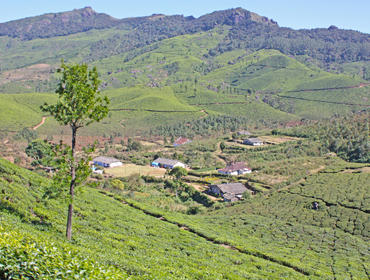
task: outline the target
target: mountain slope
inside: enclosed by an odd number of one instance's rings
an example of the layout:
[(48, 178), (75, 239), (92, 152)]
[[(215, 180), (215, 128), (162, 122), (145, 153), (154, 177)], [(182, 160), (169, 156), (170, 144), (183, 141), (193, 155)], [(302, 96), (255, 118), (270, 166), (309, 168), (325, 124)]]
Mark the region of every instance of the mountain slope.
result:
[[(341, 210), (351, 204), (345, 202), (352, 199), (342, 191), (338, 199), (328, 201), (324, 196), (338, 189), (335, 183), (327, 185), (327, 189), (322, 189), (321, 184), (322, 180), (336, 182), (336, 174), (325, 174), (309, 177), (306, 184), (273, 195), (269, 198), (261, 196), (235, 206), (196, 215), (188, 215), (156, 209), (151, 206), (139, 203), (118, 193), (112, 194), (103, 189), (84, 188), (75, 201), (74, 236), (73, 243), (67, 246), (88, 258), (92, 257), (103, 266), (108, 265), (116, 267), (123, 275), (127, 273), (134, 279), (160, 278), (165, 279), (243, 279), (247, 278), (262, 279), (330, 279), (334, 277), (341, 279), (366, 279), (366, 264), (369, 260), (366, 243), (368, 239), (368, 213), (358, 214), (355, 222), (347, 220), (360, 210), (354, 209)], [(64, 246), (64, 217), (59, 214), (65, 212), (65, 206), (62, 201), (56, 200), (45, 202), (41, 198), (44, 188), (50, 183), (45, 178), (0, 159), (0, 212), (5, 232), (15, 231), (19, 235), (27, 234), (30, 238), (30, 247), (37, 240), (43, 239), (53, 242), (56, 250)], [(351, 191), (364, 194), (363, 188), (355, 182), (359, 180), (367, 181), (368, 174), (348, 174), (341, 175), (348, 178), (343, 184), (351, 183)], [(308, 206), (314, 201), (320, 200), (320, 211), (315, 211)], [(321, 190), (321, 194), (308, 194), (313, 187)], [(301, 210), (290, 211), (293, 205)], [(356, 197), (355, 205), (361, 198)], [(323, 203), (321, 199), (325, 200), (328, 204)]]
[(30, 40), (40, 38), (46, 38), (58, 36), (63, 36), (80, 32), (84, 32), (93, 29), (100, 29), (112, 27), (118, 23), (118, 20), (113, 18), (108, 15), (100, 13), (96, 13), (91, 7), (87, 7), (67, 12), (46, 14), (39, 16), (16, 20), (4, 23), (0, 23), (0, 36), (7, 36), (24, 40)]
[[(90, 130), (110, 133), (119, 129), (133, 133), (147, 131), (148, 127), (172, 124), (210, 115), (221, 115), (248, 119), (250, 124), (263, 123), (271, 125), (301, 118), (318, 119), (369, 109), (369, 83), (365, 80), (369, 61), (370, 38), (368, 34), (334, 28), (309, 30), (295, 30), (280, 27), (274, 22), (243, 9), (221, 10), (198, 18), (155, 14), (151, 16), (125, 19), (112, 21), (113, 26), (66, 35), (40, 39), (26, 40), (4, 36), (0, 37), (0, 47), (5, 50), (0, 53), (0, 93), (53, 92), (59, 77), (55, 72), (61, 59), (75, 63), (86, 62), (98, 68), (102, 81), (101, 89), (116, 99), (122, 100), (114, 106), (110, 119)], [(92, 21), (102, 16), (88, 9), (78, 10), (66, 14), (76, 14), (76, 20), (72, 15), (68, 24), (89, 29), (89, 23), (78, 22), (85, 12)], [(144, 95), (129, 102), (121, 102), (134, 91)], [(47, 124), (40, 129), (46, 133), (50, 132)], [(351, 74), (340, 74), (338, 68)], [(38, 22), (44, 18), (40, 17), (31, 19)], [(4, 125), (10, 128), (9, 117)], [(36, 97), (37, 104), (43, 101)], [(65, 16), (62, 12), (57, 18)], [(324, 71), (329, 67), (332, 72)], [(37, 112), (39, 107), (32, 107)]]
[[(369, 35), (349, 30), (343, 30), (333, 27), (328, 29), (296, 30), (280, 27), (274, 21), (241, 8), (218, 11), (196, 18), (177, 15), (173, 16), (155, 15), (144, 17), (116, 20), (106, 15), (97, 13), (90, 8), (86, 8), (69, 12), (39, 16), (0, 24), (0, 35), (32, 39), (64, 35), (87, 31), (93, 28), (103, 28), (114, 27), (117, 32), (108, 39), (104, 39), (90, 47), (101, 58), (125, 52), (139, 47), (143, 47), (158, 41), (176, 36), (210, 30), (218, 26), (228, 26), (232, 27), (227, 37), (218, 44), (210, 53), (220, 53), (239, 48), (252, 50), (263, 49), (277, 49), (285, 54), (297, 56), (307, 55), (323, 63), (364, 61), (369, 60), (369, 51), (370, 39)], [(121, 34), (120, 30), (129, 30), (127, 34)], [(44, 28), (45, 22), (51, 23), (49, 27)], [(68, 27), (68, 31), (64, 31), (65, 27)], [(105, 53), (100, 53), (103, 48)]]
[[(133, 279), (159, 278), (164, 279), (226, 279), (265, 278), (278, 279), (284, 276), (293, 279), (302, 275), (289, 267), (257, 257), (245, 255), (210, 242), (201, 237), (180, 228), (176, 225), (162, 221), (128, 205), (122, 203), (109, 196), (104, 195), (104, 191), (87, 188), (76, 200), (74, 227), (75, 231), (74, 242), (70, 246), (86, 256), (93, 256), (103, 265), (115, 266), (124, 274), (129, 273)], [(56, 242), (57, 249), (63, 244), (64, 226), (64, 218), (57, 213), (64, 212), (62, 204), (52, 201), (46, 204), (41, 199), (42, 191), (39, 187), (49, 184), (46, 180), (36, 174), (23, 170), (0, 159), (0, 171), (1, 205), (0, 212), (7, 231), (12, 224), (12, 230), (23, 234), (27, 232), (37, 240), (43, 236), (47, 240)]]

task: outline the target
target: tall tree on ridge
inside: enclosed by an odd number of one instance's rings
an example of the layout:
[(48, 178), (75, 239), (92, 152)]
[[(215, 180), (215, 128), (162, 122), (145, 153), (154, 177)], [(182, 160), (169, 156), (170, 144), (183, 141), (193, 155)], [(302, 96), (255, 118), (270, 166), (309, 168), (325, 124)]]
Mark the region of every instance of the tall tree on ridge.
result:
[(71, 148), (69, 153), (70, 159), (68, 162), (70, 172), (69, 193), (69, 202), (67, 223), (66, 230), (66, 236), (69, 241), (72, 236), (72, 225), (73, 203), (75, 192), (75, 187), (79, 184), (83, 183), (87, 178), (86, 172), (78, 172), (82, 170), (86, 170), (87, 160), (78, 161), (76, 158), (76, 138), (78, 129), (89, 125), (94, 122), (98, 122), (108, 115), (109, 98), (101, 96), (99, 89), (100, 80), (98, 78), (98, 73), (96, 68), (89, 70), (87, 64), (65, 64), (63, 59), (59, 71), (62, 75), (57, 87), (56, 92), (58, 95), (58, 100), (56, 104), (52, 105), (45, 104), (41, 107), (42, 111), (50, 113), (61, 125), (69, 125), (72, 131), (72, 137)]

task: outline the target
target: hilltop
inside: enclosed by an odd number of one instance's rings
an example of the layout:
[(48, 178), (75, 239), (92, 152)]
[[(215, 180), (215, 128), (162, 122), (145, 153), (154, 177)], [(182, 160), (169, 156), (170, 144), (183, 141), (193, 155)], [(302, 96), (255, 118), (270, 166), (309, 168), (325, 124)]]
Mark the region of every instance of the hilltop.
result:
[(101, 13), (97, 13), (90, 7), (84, 7), (86, 8), (60, 13), (50, 13), (39, 16), (16, 20), (4, 23), (0, 23), (0, 36), (7, 36), (24, 40), (30, 40), (40, 38), (47, 38), (57, 36), (63, 36), (80, 32), (84, 32), (93, 29), (100, 29), (112, 27), (118, 24), (118, 20), (108, 15)]

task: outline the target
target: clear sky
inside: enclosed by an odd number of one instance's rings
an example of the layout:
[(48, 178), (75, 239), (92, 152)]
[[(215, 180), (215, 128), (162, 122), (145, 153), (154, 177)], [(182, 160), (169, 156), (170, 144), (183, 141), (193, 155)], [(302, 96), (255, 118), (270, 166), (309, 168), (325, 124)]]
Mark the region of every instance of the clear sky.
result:
[(0, 22), (4, 22), (16, 19), (53, 12), (60, 12), (90, 6), (98, 12), (106, 13), (116, 18), (120, 18), (150, 15), (154, 13), (161, 13), (169, 15), (178, 14), (182, 14), (186, 16), (192, 15), (196, 17), (217, 10), (240, 7), (267, 17), (271, 18), (279, 23), (279, 25), (297, 29), (302, 28), (328, 27), (331, 25), (335, 25), (341, 28), (357, 30), (363, 32), (370, 33), (370, 0), (185, 0), (91, 0), (93, 1), (82, 0), (0, 0)]

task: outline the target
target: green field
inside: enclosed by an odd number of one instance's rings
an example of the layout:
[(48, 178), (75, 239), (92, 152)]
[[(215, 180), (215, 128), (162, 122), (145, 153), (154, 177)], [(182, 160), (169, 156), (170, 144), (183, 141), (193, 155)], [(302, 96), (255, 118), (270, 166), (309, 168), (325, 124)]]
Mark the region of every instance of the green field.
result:
[[(99, 44), (111, 44), (110, 38), (117, 35), (118, 30), (112, 29), (67, 35), (68, 40), (59, 37), (26, 41), (0, 37), (0, 45), (8, 46), (6, 57), (0, 57), (0, 61), (5, 65), (0, 75), (0, 91), (8, 94), (2, 94), (2, 128), (8, 130), (19, 130), (37, 123), (40, 118), (38, 106), (45, 101), (51, 102), (51, 96), (32, 93), (38, 91), (54, 92), (58, 75), (54, 72), (61, 57), (70, 62), (88, 61), (93, 66), (97, 66), (102, 80), (102, 89), (111, 99), (111, 115), (101, 124), (92, 126), (81, 133), (92, 135), (111, 134), (118, 131), (125, 135), (146, 134), (160, 125), (176, 125), (185, 121), (191, 121), (209, 116), (230, 116), (247, 119), (246, 125), (278, 123), (302, 119), (318, 119), (329, 118), (334, 115), (344, 115), (369, 108), (369, 84), (359, 76), (327, 72), (311, 64), (301, 62), (276, 50), (260, 50), (256, 51), (235, 49), (209, 55), (227, 35), (230, 30), (228, 26), (220, 26), (210, 30), (169, 38), (117, 54), (109, 53), (105, 57), (101, 57), (101, 53), (92, 54), (92, 50), (96, 48), (102, 51)], [(40, 129), (41, 134), (57, 134), (61, 131), (56, 128), (54, 122), (47, 121)], [(50, 65), (52, 71), (37, 73), (39, 67), (43, 65)], [(31, 73), (26, 67), (35, 65)]]
[[(310, 140), (295, 139), (286, 142), (254, 149), (237, 150), (238, 160), (246, 160), (253, 169), (258, 171), (244, 176), (258, 190), (257, 195), (233, 205), (215, 201), (209, 206), (202, 205), (189, 197), (190, 193), (195, 200), (197, 193), (188, 189), (177, 198), (164, 181), (122, 173), (123, 190), (104, 184), (98, 184), (97, 188), (86, 187), (78, 194), (75, 205), (73, 242), (65, 245), (64, 236), (65, 217), (59, 214), (66, 212), (66, 204), (61, 200), (45, 200), (41, 198), (45, 188), (50, 182), (45, 178), (11, 164), (4, 160), (0, 160), (1, 218), (3, 234), (0, 245), (7, 252), (29, 252), (36, 245), (52, 249), (60, 261), (47, 264), (61, 270), (70, 257), (79, 262), (83, 256), (86, 263), (86, 273), (90, 273), (93, 265), (101, 274), (108, 267), (113, 279), (129, 277), (133, 279), (282, 279), (366, 279), (370, 259), (368, 253), (369, 230), (367, 184), (369, 177), (364, 164), (346, 162), (336, 157), (320, 156), (320, 148), (308, 144)], [(211, 151), (217, 152), (218, 139), (208, 139), (181, 146), (176, 152), (186, 163), (197, 154), (197, 160), (205, 159)], [(225, 157), (233, 157), (235, 146), (228, 144), (221, 154)], [(33, 260), (43, 266), (47, 263), (42, 254)], [(68, 246), (73, 255), (65, 255), (64, 246)], [(314, 201), (319, 202), (319, 210), (311, 209)], [(12, 256), (15, 270), (18, 259)], [(172, 154), (176, 148), (170, 148), (166, 153)], [(188, 210), (198, 208), (197, 215)], [(141, 156), (148, 156), (148, 151), (144, 150)], [(71, 267), (72, 271), (79, 271), (79, 267)], [(203, 178), (210, 172), (203, 171)]]
[(122, 166), (104, 170), (106, 171), (104, 173), (113, 175), (117, 177), (126, 177), (131, 175), (138, 174), (144, 176), (156, 176), (161, 177), (165, 174), (166, 170), (162, 168), (156, 168), (148, 166), (141, 166), (133, 164), (125, 164)]

